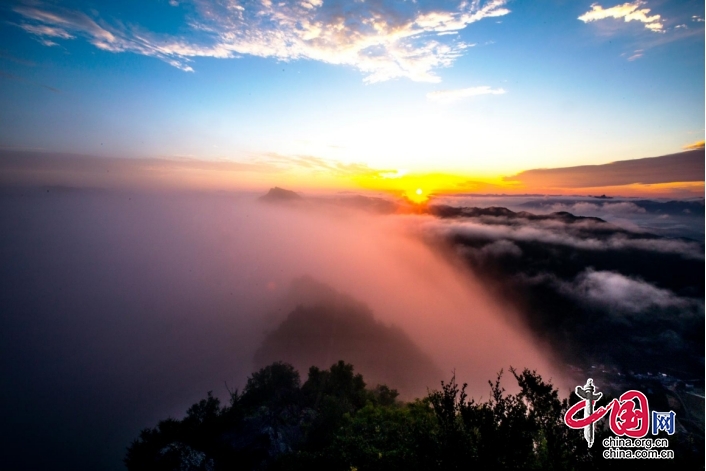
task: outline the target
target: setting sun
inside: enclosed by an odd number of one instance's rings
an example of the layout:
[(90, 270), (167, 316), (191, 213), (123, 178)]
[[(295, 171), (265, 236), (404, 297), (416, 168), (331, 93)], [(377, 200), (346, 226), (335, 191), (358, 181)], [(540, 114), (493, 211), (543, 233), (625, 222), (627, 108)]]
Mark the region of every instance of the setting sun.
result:
[(416, 204), (420, 204), (424, 203), (429, 199), (427, 195), (426, 196), (421, 188), (417, 188), (413, 193), (407, 192), (405, 193), (405, 197), (412, 202)]

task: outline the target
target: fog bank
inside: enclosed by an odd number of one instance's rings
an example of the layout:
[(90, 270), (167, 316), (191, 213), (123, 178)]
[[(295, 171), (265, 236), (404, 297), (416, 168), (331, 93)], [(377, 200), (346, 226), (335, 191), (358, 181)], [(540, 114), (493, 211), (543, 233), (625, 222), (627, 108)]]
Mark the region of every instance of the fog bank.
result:
[(367, 305), (377, 322), (398, 327), (438, 366), (448, 380), (454, 368), (459, 381), (469, 381), (469, 394), (488, 397), (488, 379), (507, 366), (536, 368), (546, 378), (559, 379), (543, 352), (507, 321), (515, 316), (493, 301), (471, 274), (454, 267), (413, 235), (408, 217), (385, 216), (334, 207), (283, 207), (256, 202), (252, 195), (55, 190), (4, 193), (0, 198), (0, 307), (1, 401), (14, 406), (3, 409), (0, 420), (4, 450), (0, 459), (11, 467), (48, 468), (64, 462), (66, 469), (120, 469), (125, 446), (144, 428), (169, 415), (178, 417), (209, 390), (224, 398), (228, 388), (242, 387), (253, 366), (253, 355), (265, 337), (289, 314), (282, 301), (292, 280), (307, 274)]

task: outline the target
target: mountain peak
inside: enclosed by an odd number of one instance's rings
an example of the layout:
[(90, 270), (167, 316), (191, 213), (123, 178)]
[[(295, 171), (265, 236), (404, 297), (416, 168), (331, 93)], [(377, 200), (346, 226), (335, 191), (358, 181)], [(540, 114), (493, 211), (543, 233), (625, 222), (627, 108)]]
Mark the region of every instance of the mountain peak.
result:
[(264, 195), (259, 198), (262, 201), (274, 202), (283, 201), (295, 201), (302, 200), (302, 197), (296, 192), (278, 187), (273, 187)]

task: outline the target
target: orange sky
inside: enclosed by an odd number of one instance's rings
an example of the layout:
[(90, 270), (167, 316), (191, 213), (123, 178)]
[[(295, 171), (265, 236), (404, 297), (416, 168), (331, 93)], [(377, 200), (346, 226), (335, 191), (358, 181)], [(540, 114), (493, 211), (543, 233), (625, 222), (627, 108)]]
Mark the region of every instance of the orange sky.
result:
[(178, 189), (234, 191), (239, 190), (264, 191), (274, 186), (310, 193), (337, 191), (368, 191), (385, 193), (417, 202), (425, 202), (431, 195), (469, 193), (482, 194), (519, 194), (596, 195), (682, 198), (704, 196), (704, 152), (702, 148), (666, 156), (618, 162), (604, 165), (530, 170), (513, 175), (469, 175), (445, 173), (407, 173), (403, 171), (371, 168), (365, 165), (346, 165), (312, 157), (287, 158), (275, 156), (247, 163), (205, 161), (189, 159), (122, 159), (46, 153), (2, 152), (0, 163), (0, 184), (11, 185), (69, 186), (99, 188)]

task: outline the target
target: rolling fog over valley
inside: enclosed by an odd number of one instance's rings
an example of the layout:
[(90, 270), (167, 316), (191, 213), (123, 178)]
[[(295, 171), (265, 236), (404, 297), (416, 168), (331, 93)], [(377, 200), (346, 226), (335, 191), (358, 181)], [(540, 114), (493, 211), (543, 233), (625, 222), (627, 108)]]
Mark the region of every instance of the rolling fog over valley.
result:
[[(145, 193), (52, 188), (6, 192), (0, 199), (2, 265), (2, 347), (3, 401), (17, 406), (3, 412), (3, 437), (13, 444), (5, 460), (28, 460), (38, 467), (60, 460), (78, 467), (118, 467), (125, 447), (139, 430), (168, 415), (179, 417), (185, 408), (210, 390), (224, 397), (229, 389), (241, 387), (259, 359), (274, 360), (273, 352), (300, 367), (313, 359), (323, 368), (340, 359), (353, 361), (363, 374), (397, 388), (409, 399), (435, 387), (455, 370), (476, 397), (488, 395), (487, 380), (508, 366), (534, 368), (563, 387), (560, 370), (551, 366), (552, 354), (524, 332), (511, 307), (499, 305), (470, 273), (449, 263), (410, 231), (410, 216), (372, 213), (337, 205), (293, 206), (262, 203), (250, 194)], [(339, 318), (361, 316), (359, 336), (342, 337), (326, 332), (310, 333), (327, 348), (308, 354), (295, 346), (277, 351), (271, 332), (287, 336), (283, 323), (297, 306), (337, 313)], [(374, 334), (386, 341), (371, 354), (364, 344)], [(291, 284), (304, 276), (311, 280), (308, 289)], [(336, 299), (348, 299), (338, 311), (330, 308)], [(37, 455), (34, 450), (40, 445), (51, 450)], [(311, 330), (311, 319), (302, 325)]]

